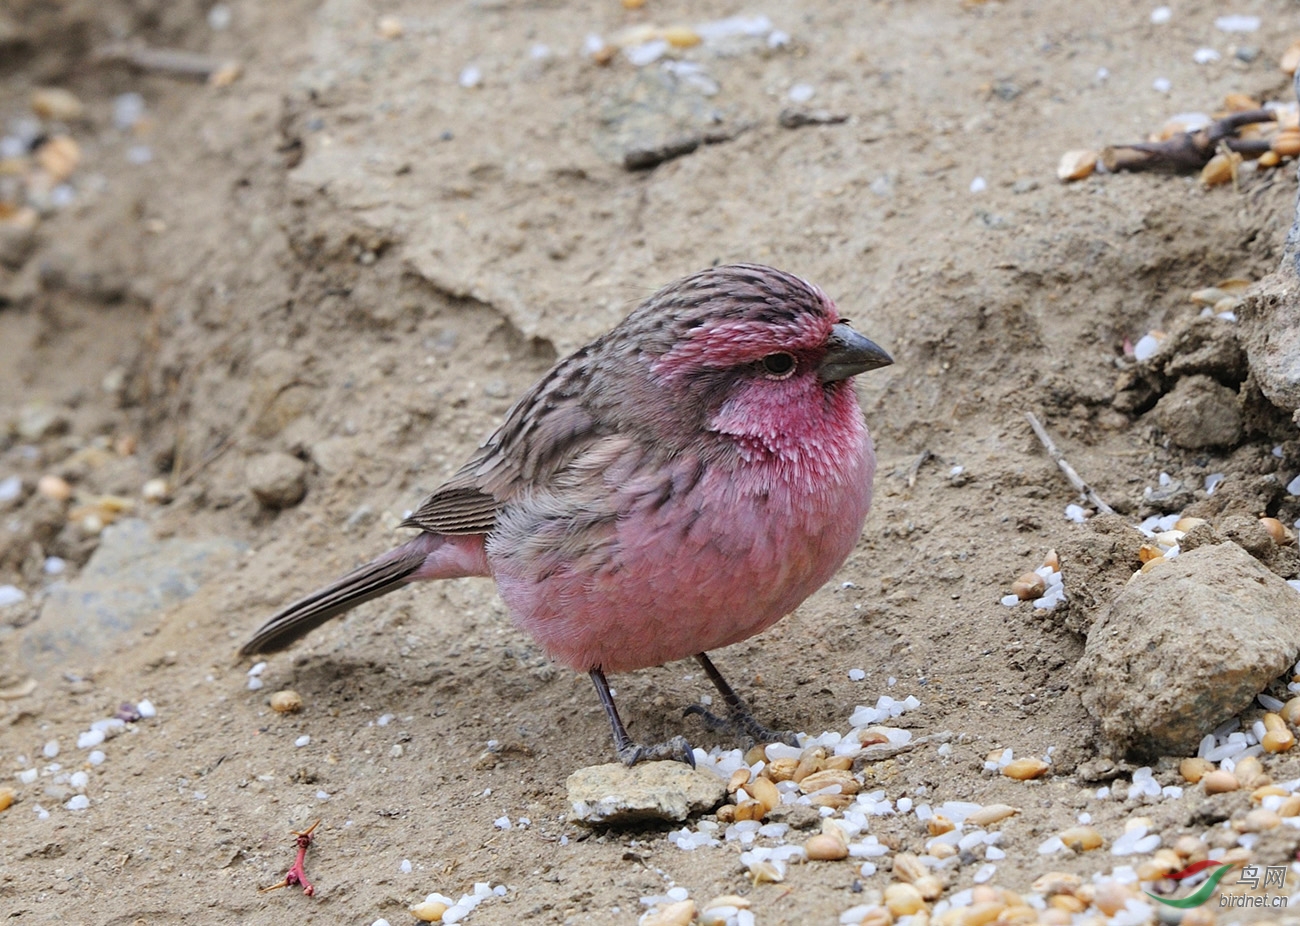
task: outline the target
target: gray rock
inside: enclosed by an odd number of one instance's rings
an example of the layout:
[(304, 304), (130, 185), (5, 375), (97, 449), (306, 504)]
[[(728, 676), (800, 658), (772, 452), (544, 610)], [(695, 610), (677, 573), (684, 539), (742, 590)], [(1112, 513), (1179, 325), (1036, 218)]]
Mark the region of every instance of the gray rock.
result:
[(718, 806), (726, 797), (726, 783), (712, 773), (695, 769), (676, 761), (644, 762), (632, 767), (614, 763), (580, 769), (569, 776), (566, 785), (572, 810), (570, 820), (592, 826), (619, 825), (649, 820), (684, 821), (692, 814), (706, 812)]
[(207, 578), (232, 569), (247, 547), (239, 541), (220, 537), (195, 540), (179, 538), (154, 539), (146, 521), (130, 519), (105, 527), (98, 547), (83, 570), (74, 580), (52, 584), (38, 619), (21, 632), (20, 653), (29, 664), (40, 667), (91, 662), (111, 652), (124, 635), (131, 633), (158, 614), (193, 594)]
[(1239, 335), (1246, 349), (1249, 366), (1263, 394), (1274, 405), (1292, 414), (1300, 425), (1300, 199), (1298, 199), (1295, 219), (1288, 235), (1282, 260), (1277, 271), (1259, 283), (1237, 308)]
[(1193, 449), (1235, 445), (1241, 438), (1243, 431), (1243, 419), (1236, 392), (1220, 384), (1209, 376), (1197, 375), (1181, 378), (1173, 390), (1161, 398), (1153, 411), (1157, 422), (1177, 446)]
[(306, 492), (306, 465), (299, 459), (283, 452), (274, 452), (250, 458), (246, 465), (246, 475), (250, 489), (262, 505), (276, 510), (292, 507), (302, 500)]
[(1300, 594), (1232, 542), (1196, 548), (1133, 578), (1091, 629), (1075, 680), (1085, 707), (1096, 716), (1114, 752), (1145, 760), (1164, 755), (1193, 755), (1200, 738), (1250, 705), (1255, 696), (1294, 663), (1300, 650)]

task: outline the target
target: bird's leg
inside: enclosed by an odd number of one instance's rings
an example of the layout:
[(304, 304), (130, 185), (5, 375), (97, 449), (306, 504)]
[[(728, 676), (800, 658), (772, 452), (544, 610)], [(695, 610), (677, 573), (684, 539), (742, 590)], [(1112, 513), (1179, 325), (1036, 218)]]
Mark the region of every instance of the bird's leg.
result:
[(626, 730), (617, 711), (606, 677), (601, 669), (595, 667), (589, 673), (611, 725), (617, 756), (623, 764), (631, 766), (643, 761), (660, 760), (681, 761), (695, 768), (695, 762), (692, 748), (683, 736), (677, 736), (667, 742), (646, 746), (633, 742)]
[(705, 653), (700, 653), (695, 656), (712, 683), (722, 696), (727, 708), (726, 718), (719, 717), (699, 705), (692, 705), (685, 710), (686, 715), (697, 714), (710, 729), (745, 734), (758, 743), (781, 742), (795, 747), (799, 744), (795, 733), (788, 731), (777, 731), (769, 729), (755, 718), (750, 707), (730, 686)]

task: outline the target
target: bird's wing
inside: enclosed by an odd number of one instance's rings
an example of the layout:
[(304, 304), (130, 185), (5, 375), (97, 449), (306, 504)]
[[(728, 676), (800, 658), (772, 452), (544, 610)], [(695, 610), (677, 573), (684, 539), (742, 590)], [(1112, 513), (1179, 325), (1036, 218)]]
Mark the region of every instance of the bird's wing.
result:
[(609, 432), (600, 426), (584, 398), (593, 395), (588, 387), (591, 371), (582, 351), (557, 365), (510, 409), (502, 426), (480, 447), (450, 480), (432, 493), (401, 525), (443, 534), (475, 534), (492, 532), (503, 505), (524, 491), (543, 488), (574, 459)]

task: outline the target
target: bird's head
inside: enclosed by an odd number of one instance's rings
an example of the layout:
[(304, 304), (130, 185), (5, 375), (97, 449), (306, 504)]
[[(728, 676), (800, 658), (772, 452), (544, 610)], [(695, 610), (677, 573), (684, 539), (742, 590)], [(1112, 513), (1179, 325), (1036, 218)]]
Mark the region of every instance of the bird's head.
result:
[(777, 447), (806, 441), (858, 412), (850, 380), (853, 375), (893, 363), (888, 353), (845, 323), (831, 300), (817, 287), (793, 275), (760, 265), (739, 264), (712, 268), (681, 280), (655, 295), (633, 315), (653, 330), (642, 342), (652, 375), (675, 401), (699, 411), (701, 425), (713, 432), (734, 437), (743, 447)]

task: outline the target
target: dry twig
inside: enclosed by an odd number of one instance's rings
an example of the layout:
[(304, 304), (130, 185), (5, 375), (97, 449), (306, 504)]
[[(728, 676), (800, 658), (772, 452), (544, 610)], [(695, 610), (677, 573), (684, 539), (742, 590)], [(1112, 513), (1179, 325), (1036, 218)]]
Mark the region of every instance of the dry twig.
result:
[(1115, 514), (1114, 510), (1098, 495), (1096, 491), (1081, 478), (1078, 473), (1065, 459), (1041, 423), (1032, 412), (1026, 412), (1025, 416), (1034, 432), (1050, 456), (1056, 463), (1072, 486), (1098, 510), (1108, 514)]

